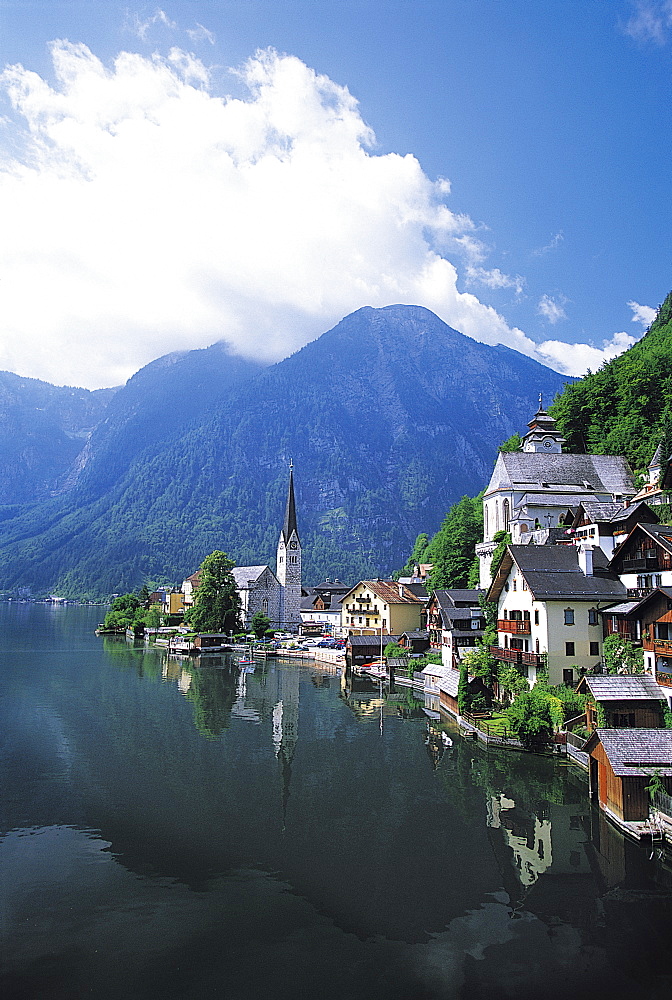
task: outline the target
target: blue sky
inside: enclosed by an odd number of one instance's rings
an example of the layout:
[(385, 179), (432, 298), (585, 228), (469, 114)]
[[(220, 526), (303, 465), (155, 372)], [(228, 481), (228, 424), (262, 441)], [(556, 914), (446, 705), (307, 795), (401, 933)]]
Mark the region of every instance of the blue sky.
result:
[(316, 337), (358, 306), (418, 301), (476, 340), (505, 343), (569, 374), (592, 369), (640, 336), (670, 288), (670, 92), (672, 4), (669, 0), (417, 0), (306, 0), (141, 4), (0, 0), (0, 206), (4, 235), (0, 258), (0, 367), (23, 375), (91, 387), (118, 384), (155, 356), (224, 339), (239, 353), (275, 361)]

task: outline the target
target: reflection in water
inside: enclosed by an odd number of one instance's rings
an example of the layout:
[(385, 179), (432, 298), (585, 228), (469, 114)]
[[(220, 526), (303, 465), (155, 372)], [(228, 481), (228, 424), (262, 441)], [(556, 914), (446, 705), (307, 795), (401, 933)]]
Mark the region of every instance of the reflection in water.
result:
[(301, 664), (274, 662), (243, 673), (227, 661), (192, 661), (94, 638), (84, 611), (61, 611), (61, 619), (36, 607), (20, 616), (0, 607), (5, 639), (0, 710), (4, 788), (1, 813), (2, 995), (8, 997), (184, 998), (317, 997), (337, 1000), (428, 1000), (641, 998), (660, 1000), (669, 993), (668, 952), (672, 876), (661, 860), (627, 841), (588, 805), (584, 776), (551, 758), (489, 751), (465, 741), (428, 706), (422, 711), (403, 697), (381, 699), (380, 691), (348, 688), (343, 678)]

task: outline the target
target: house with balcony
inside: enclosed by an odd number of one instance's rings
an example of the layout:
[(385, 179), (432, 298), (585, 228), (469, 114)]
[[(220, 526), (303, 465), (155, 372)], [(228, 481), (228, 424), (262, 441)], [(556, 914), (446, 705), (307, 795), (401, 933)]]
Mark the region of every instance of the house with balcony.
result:
[(602, 613), (604, 636), (615, 634), (643, 648), (644, 672), (654, 677), (668, 701), (668, 705), (672, 708), (672, 588), (658, 587), (639, 600), (634, 600), (613, 606)]
[(586, 696), (586, 728), (591, 732), (600, 726), (607, 728), (623, 729), (627, 728), (646, 729), (664, 728), (663, 708), (665, 704), (665, 697), (660, 687), (652, 677), (646, 674), (637, 675), (587, 675), (581, 679), (576, 690)]
[(408, 631), (415, 631), (421, 628), (421, 614), (427, 602), (426, 590), (420, 585), (407, 585), (394, 581), (369, 580), (360, 582), (341, 598), (341, 627), (346, 634), (392, 634), (399, 635)]
[(498, 660), (512, 664), (534, 686), (538, 670), (547, 667), (549, 683), (574, 685), (580, 676), (598, 667), (602, 656), (602, 631), (599, 611), (606, 606), (623, 601), (627, 590), (610, 568), (604, 553), (587, 545), (530, 546), (526, 545), (509, 545), (488, 591), (487, 600), (498, 602), (497, 643), (490, 651)]
[[(570, 527), (580, 504), (585, 502), (622, 504), (636, 493), (632, 473), (626, 461), (620, 456), (569, 454), (561, 452), (564, 440), (556, 427), (556, 421), (540, 406), (529, 424), (529, 432), (523, 437), (522, 452), (500, 453), (483, 497), (484, 541), (475, 547), (480, 561), (480, 585), (485, 588), (489, 586), (492, 555), (496, 547), (494, 536), (500, 530), (510, 532), (513, 544), (525, 544), (534, 533), (534, 544), (554, 542)], [(538, 532), (546, 532), (546, 539), (540, 540)]]
[(659, 519), (656, 513), (643, 501), (635, 503), (622, 502), (616, 503), (592, 503), (587, 501), (580, 504), (571, 526), (571, 538), (577, 542), (586, 542), (599, 546), (608, 558), (612, 557), (616, 549), (625, 539), (635, 525), (639, 523), (657, 523)]
[(435, 590), (427, 606), (425, 615), (431, 650), (441, 653), (443, 666), (457, 668), (464, 652), (474, 648), (481, 639), (486, 625), (480, 601), (483, 591), (469, 589)]
[(630, 531), (612, 557), (610, 569), (618, 575), (626, 588), (628, 598), (639, 599), (645, 597), (658, 587), (672, 587), (672, 526), (653, 523), (638, 523)]

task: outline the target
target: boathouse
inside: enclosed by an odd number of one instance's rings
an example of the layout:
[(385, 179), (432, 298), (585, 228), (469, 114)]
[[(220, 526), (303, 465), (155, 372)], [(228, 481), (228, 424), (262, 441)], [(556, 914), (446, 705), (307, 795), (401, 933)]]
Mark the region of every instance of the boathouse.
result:
[(589, 785), (591, 798), (599, 801), (600, 808), (620, 825), (625, 823), (640, 822), (648, 818), (650, 809), (650, 796), (647, 788), (654, 777), (659, 776), (665, 785), (668, 794), (672, 793), (672, 730), (662, 729), (612, 729), (598, 728), (592, 733), (583, 749), (590, 756)]
[(652, 676), (641, 674), (639, 675), (586, 675), (579, 683), (576, 689), (578, 693), (586, 695), (586, 728), (591, 732), (600, 725), (615, 728), (631, 728), (656, 729), (664, 727), (663, 707), (665, 703), (665, 696)]

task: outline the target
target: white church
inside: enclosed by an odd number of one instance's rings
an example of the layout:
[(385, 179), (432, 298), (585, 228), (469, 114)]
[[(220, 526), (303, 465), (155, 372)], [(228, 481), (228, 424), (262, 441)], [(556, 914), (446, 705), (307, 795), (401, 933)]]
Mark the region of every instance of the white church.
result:
[(500, 452), (483, 499), (484, 533), (482, 542), (476, 546), (480, 567), (480, 586), (487, 590), (491, 581), (490, 571), (492, 556), (497, 546), (494, 537), (500, 531), (510, 532), (512, 544), (544, 543), (561, 534), (572, 522), (578, 505), (585, 503), (625, 503), (637, 493), (630, 468), (625, 459), (619, 456), (562, 453), (563, 438), (556, 427), (556, 421), (545, 411), (540, 397), (539, 408), (528, 425), (529, 430), (522, 439), (522, 452)]

